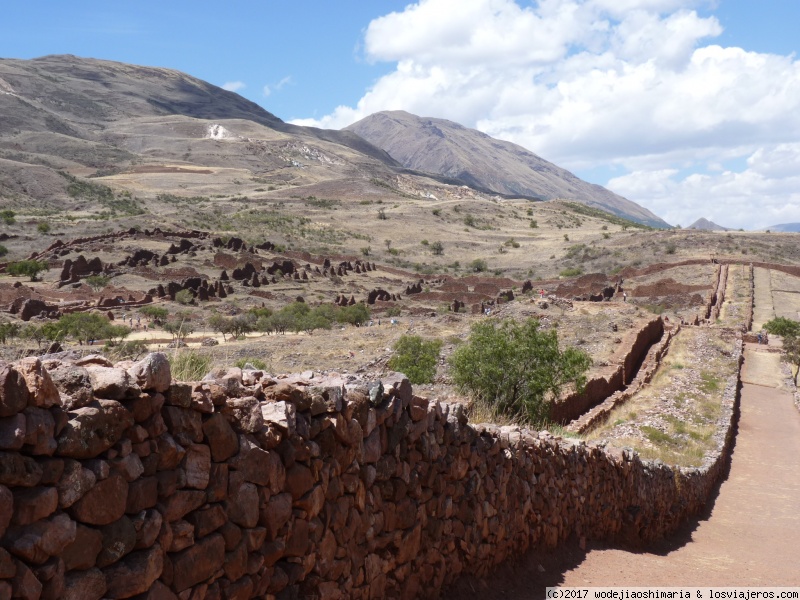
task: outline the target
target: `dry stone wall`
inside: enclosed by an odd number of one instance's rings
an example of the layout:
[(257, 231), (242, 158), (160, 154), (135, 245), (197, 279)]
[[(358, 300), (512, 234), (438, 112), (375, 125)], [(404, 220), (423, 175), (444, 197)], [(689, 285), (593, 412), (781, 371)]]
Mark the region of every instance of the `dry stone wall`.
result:
[(674, 470), (662, 464), (643, 462), (629, 451), (573, 443), (522, 428), (468, 424), (462, 407), (417, 397), (402, 374), (369, 384), (337, 377), (276, 379), (263, 373), (232, 368), (195, 383), (172, 382), (167, 356), (153, 353), (140, 362), (112, 364), (98, 355), (75, 361), (31, 358), (0, 366), (0, 598), (198, 600), (265, 598), (435, 598), (462, 573), (484, 575), (499, 563), (533, 546), (553, 547), (572, 535), (587, 538), (649, 540), (665, 535), (703, 507), (726, 460), (736, 389), (726, 390), (727, 425), (721, 433), (718, 452), (702, 469)]

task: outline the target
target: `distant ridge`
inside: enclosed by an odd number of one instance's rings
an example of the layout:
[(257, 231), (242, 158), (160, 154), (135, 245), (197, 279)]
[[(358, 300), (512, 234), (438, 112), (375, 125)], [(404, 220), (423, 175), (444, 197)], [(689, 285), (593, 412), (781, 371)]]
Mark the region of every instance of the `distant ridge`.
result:
[(700, 218), (691, 225), (685, 228), (688, 229), (708, 231), (730, 231), (730, 229), (717, 224), (704, 218)]
[(800, 232), (800, 223), (788, 223), (782, 224), (772, 225), (764, 229), (774, 232)]
[(394, 159), (409, 169), (441, 175), (475, 188), (507, 196), (536, 198), (544, 200), (563, 199), (579, 202), (643, 224), (659, 228), (668, 228), (668, 224), (650, 211), (598, 185), (583, 181), (570, 172), (513, 143), (495, 139), (481, 132), (444, 119), (421, 117), (402, 111), (383, 111), (371, 115), (345, 128), (385, 151)]

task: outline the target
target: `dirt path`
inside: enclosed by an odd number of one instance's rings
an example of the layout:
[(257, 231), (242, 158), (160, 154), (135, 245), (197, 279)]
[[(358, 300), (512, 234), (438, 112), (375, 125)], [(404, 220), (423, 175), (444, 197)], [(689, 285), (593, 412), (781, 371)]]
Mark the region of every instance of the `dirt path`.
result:
[(489, 582), (473, 582), (464, 597), (524, 600), (544, 598), (545, 586), (795, 586), (800, 585), (800, 566), (796, 552), (800, 545), (800, 414), (794, 406), (791, 394), (780, 388), (784, 381), (780, 373), (780, 355), (752, 345), (746, 349), (740, 420), (730, 471), (708, 513), (659, 546), (636, 552), (593, 546), (585, 552), (572, 545), (556, 554), (527, 555), (517, 566), (509, 567)]

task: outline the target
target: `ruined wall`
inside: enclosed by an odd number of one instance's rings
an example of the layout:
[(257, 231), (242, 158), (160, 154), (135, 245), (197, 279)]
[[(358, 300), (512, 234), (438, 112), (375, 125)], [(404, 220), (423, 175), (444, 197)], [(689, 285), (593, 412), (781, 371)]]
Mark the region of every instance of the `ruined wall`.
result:
[(619, 365), (610, 366), (604, 374), (588, 380), (583, 392), (569, 394), (551, 406), (550, 419), (558, 423), (565, 424), (580, 417), (592, 408), (598, 405), (630, 383), (636, 375), (639, 366), (643, 361), (651, 347), (661, 339), (664, 331), (663, 319), (659, 317), (652, 320), (636, 333), (629, 350), (625, 355)]
[(110, 364), (99, 356), (72, 362), (31, 358), (0, 369), (0, 597), (81, 599), (118, 598), (176, 599), (316, 598), (432, 598), (462, 573), (485, 575), (495, 565), (533, 546), (554, 546), (573, 534), (583, 538), (650, 540), (670, 532), (703, 507), (725, 462), (736, 398), (736, 385), (727, 386), (717, 452), (702, 469), (674, 470), (662, 464), (643, 462), (631, 452), (573, 443), (519, 428), (468, 424), (461, 407), (414, 396), (407, 380), (399, 375), (370, 386), (340, 378), (275, 380), (257, 371), (230, 370), (202, 383), (172, 383), (166, 356), (153, 353), (139, 363)]

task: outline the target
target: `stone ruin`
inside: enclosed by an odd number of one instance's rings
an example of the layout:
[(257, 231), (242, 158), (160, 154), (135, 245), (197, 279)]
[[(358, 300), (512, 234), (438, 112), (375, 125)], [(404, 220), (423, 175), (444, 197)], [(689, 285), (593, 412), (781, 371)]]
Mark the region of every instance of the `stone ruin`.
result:
[(320, 599), (437, 598), (462, 574), (484, 577), (497, 565), (531, 548), (552, 548), (572, 537), (600, 540), (650, 541), (671, 533), (703, 509), (724, 469), (731, 436), (701, 469), (673, 469), (663, 463), (643, 461), (632, 451), (574, 442), (516, 426), (470, 425), (463, 406), (417, 396), (405, 377), (394, 373), (377, 382), (330, 376), (274, 378), (259, 370), (223, 369), (197, 382), (174, 382), (166, 354), (151, 354), (141, 361), (113, 363), (95, 354), (82, 359), (30, 358), (0, 367), (0, 598), (123, 599), (226, 599), (315, 597)]
[(374, 289), (369, 292), (367, 298), (367, 304), (371, 305), (378, 301), (397, 301), (401, 299), (401, 296), (398, 294), (394, 294), (390, 293), (385, 290), (378, 288), (379, 289)]

